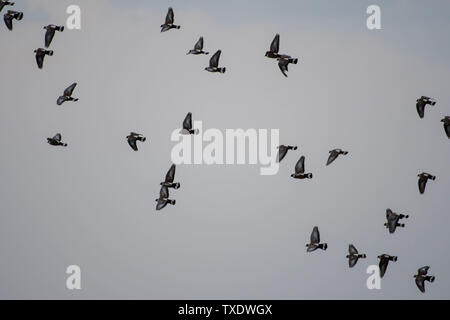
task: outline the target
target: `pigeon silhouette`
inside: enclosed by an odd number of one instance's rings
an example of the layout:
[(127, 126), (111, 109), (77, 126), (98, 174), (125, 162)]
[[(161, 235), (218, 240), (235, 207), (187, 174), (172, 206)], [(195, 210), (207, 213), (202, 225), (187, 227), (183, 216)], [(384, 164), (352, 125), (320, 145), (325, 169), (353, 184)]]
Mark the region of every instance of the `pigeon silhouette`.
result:
[(288, 65), (291, 64), (297, 64), (298, 60), (298, 59), (295, 58), (295, 59), (290, 56), (286, 55), (280, 55), (277, 59), (279, 68), (282, 73), (285, 77), (288, 77), (287, 73), (288, 71)]
[(146, 141), (146, 137), (142, 136), (143, 135), (136, 133), (132, 132), (126, 137), (128, 142), (128, 143), (130, 146), (134, 151), (138, 151), (137, 142), (137, 141), (144, 142)]
[(280, 162), (284, 159), (287, 154), (289, 150), (297, 150), (298, 147), (296, 146), (289, 146), (281, 145), (277, 148), (279, 149), (277, 157), (277, 161)]
[(43, 69), (44, 59), (46, 55), (51, 56), (53, 56), (53, 51), (51, 50), (46, 50), (42, 48), (39, 48), (34, 51), (35, 53), (36, 61), (39, 68), (39, 69)]
[(14, 19), (18, 21), (22, 20), (23, 18), (23, 12), (19, 12), (11, 10), (8, 10), (4, 15), (4, 20), (5, 24), (10, 31), (14, 30), (13, 29), (13, 21)]
[(340, 149), (336, 149), (329, 151), (330, 154), (326, 164), (327, 166), (334, 162), (338, 157), (338, 156), (342, 155), (346, 155), (349, 153), (346, 151), (344, 151)]
[(425, 190), (428, 180), (433, 180), (433, 182), (436, 178), (437, 177), (424, 172), (418, 175), (419, 178), (418, 183), (418, 185), (420, 194), (424, 194)]
[(405, 225), (399, 223), (400, 219), (405, 219), (409, 218), (409, 215), (398, 214), (393, 212), (389, 207), (386, 211), (386, 215), (387, 223), (384, 224), (385, 227), (389, 229), (389, 233), (393, 234), (396, 230), (397, 227), (402, 227), (403, 229)]
[(156, 209), (158, 211), (162, 210), (164, 208), (169, 204), (171, 205), (175, 205), (176, 204), (176, 200), (173, 200), (169, 199), (169, 191), (167, 186), (162, 186), (160, 191), (160, 195), (159, 199), (154, 200), (157, 202)]
[(64, 90), (63, 95), (58, 98), (57, 101), (57, 105), (60, 106), (65, 102), (67, 101), (71, 101), (75, 102), (79, 100), (78, 98), (73, 98), (72, 95), (74, 90), (77, 85), (77, 83), (74, 83)]
[(431, 283), (434, 282), (435, 278), (435, 276), (428, 276), (428, 271), (430, 267), (429, 266), (425, 266), (417, 270), (418, 274), (416, 275), (414, 275), (416, 285), (422, 293), (425, 293), (425, 281), (427, 281)]
[(170, 7), (169, 6), (168, 12), (166, 16), (165, 22), (162, 26), (161, 24), (161, 32), (165, 32), (171, 29), (178, 29), (182, 28), (178, 25), (174, 25), (174, 12), (172, 8)]
[(436, 101), (433, 101), (435, 100), (429, 97), (423, 96), (422, 97), (416, 100), (416, 108), (420, 118), (424, 118), (425, 110), (426, 105), (434, 106), (436, 103)]
[(305, 175), (305, 168), (304, 161), (305, 163), (305, 158), (306, 157), (302, 156), (297, 163), (295, 167), (295, 174), (292, 174), (291, 177), (297, 179), (311, 179), (313, 178), (313, 174), (311, 173), (306, 173)]
[(62, 32), (64, 31), (64, 26), (58, 26), (51, 24), (44, 27), (45, 31), (46, 29), (45, 38), (45, 46), (47, 49), (50, 45), (52, 41), (55, 34), (55, 31)]
[(392, 256), (385, 254), (383, 254), (377, 257), (380, 259), (379, 265), (380, 273), (380, 277), (383, 278), (386, 272), (389, 262), (390, 261), (395, 262), (397, 261), (397, 257), (396, 256)]
[(312, 252), (318, 249), (325, 250), (327, 250), (328, 247), (327, 243), (320, 243), (320, 235), (319, 230), (317, 226), (316, 225), (313, 229), (313, 230), (310, 237), (310, 243), (308, 244), (306, 244), (307, 250), (307, 252)]
[(191, 54), (195, 55), (206, 54), (204, 55), (209, 55), (209, 52), (207, 52), (203, 51), (204, 42), (203, 37), (200, 37), (196, 44), (195, 43), (194, 49), (190, 50), (187, 54), (187, 55)]
[(4, 7), (8, 5), (10, 6), (14, 6), (15, 3), (8, 1), (6, 1), (0, 0), (0, 12), (2, 11)]
[(66, 147), (69, 146), (65, 143), (61, 143), (62, 137), (60, 133), (58, 133), (52, 138), (47, 138), (47, 141), (50, 145), (55, 146), (59, 146)]
[(277, 33), (271, 44), (270, 49), (270, 50), (266, 52), (265, 56), (269, 58), (276, 59), (280, 58), (279, 50), (280, 42), (280, 35), (278, 34)]
[(443, 122), (443, 126), (446, 134), (449, 139), (450, 139), (450, 116), (446, 116), (445, 118), (440, 121)]
[(183, 122), (183, 128), (180, 133), (184, 135), (195, 135), (199, 134), (199, 130), (197, 129), (193, 129), (192, 118), (192, 114), (190, 111)]
[(221, 54), (221, 50), (218, 50), (211, 58), (209, 63), (209, 67), (206, 67), (205, 70), (210, 72), (217, 73), (224, 73), (226, 72), (226, 68), (224, 67), (220, 68), (218, 67)]
[(350, 244), (349, 247), (348, 251), (349, 253), (346, 257), (349, 261), (349, 267), (352, 268), (355, 266), (359, 259), (364, 259), (366, 258), (366, 254), (360, 254), (353, 244)]
[(176, 166), (177, 165), (173, 164), (167, 173), (165, 179), (165, 181), (160, 183), (162, 186), (166, 186), (168, 188), (179, 189), (180, 187), (180, 183), (174, 183), (175, 176), (176, 170)]

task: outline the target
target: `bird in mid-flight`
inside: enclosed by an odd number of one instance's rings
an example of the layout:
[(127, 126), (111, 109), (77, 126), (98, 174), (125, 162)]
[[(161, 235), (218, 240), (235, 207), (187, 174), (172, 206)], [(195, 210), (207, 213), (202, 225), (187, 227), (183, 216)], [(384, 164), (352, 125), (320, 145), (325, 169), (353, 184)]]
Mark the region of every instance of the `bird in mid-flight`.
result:
[(55, 34), (55, 31), (62, 32), (64, 31), (64, 26), (59, 26), (51, 24), (44, 27), (45, 31), (46, 29), (45, 38), (45, 46), (47, 49), (50, 45), (52, 41)]
[(176, 200), (173, 200), (169, 199), (169, 191), (168, 187), (163, 185), (161, 188), (160, 193), (160, 197), (154, 201), (158, 202), (157, 203), (156, 208), (157, 211), (161, 210), (167, 206), (168, 204), (173, 205), (177, 204), (176, 203)]
[(180, 183), (174, 183), (176, 170), (176, 166), (177, 165), (173, 164), (167, 173), (165, 179), (165, 181), (160, 183), (162, 186), (166, 186), (168, 188), (179, 189), (180, 187)]
[(278, 65), (280, 70), (285, 77), (288, 77), (287, 73), (288, 71), (288, 65), (291, 64), (296, 64), (298, 63), (298, 59), (296, 58), (292, 58), (291, 56), (285, 55), (281, 55), (278, 59), (277, 57), (278, 63)]
[(161, 32), (165, 32), (171, 29), (178, 29), (182, 28), (178, 25), (174, 25), (174, 12), (172, 8), (170, 7), (169, 6), (168, 12), (166, 16), (165, 22), (162, 26), (161, 24)]
[(320, 243), (320, 235), (319, 230), (317, 226), (316, 225), (313, 229), (313, 230), (310, 237), (310, 243), (308, 244), (306, 244), (307, 250), (307, 252), (312, 252), (318, 249), (325, 250), (327, 250), (328, 247), (327, 243)]
[(8, 1), (6, 1), (0, 0), (0, 12), (2, 11), (4, 7), (8, 5), (10, 6), (14, 6), (15, 3)]
[(390, 261), (395, 262), (397, 261), (397, 257), (396, 256), (392, 256), (385, 254), (383, 254), (377, 257), (380, 259), (379, 266), (380, 273), (380, 277), (383, 278), (386, 272), (388, 265)]
[(136, 133), (132, 132), (127, 137), (126, 136), (128, 143), (130, 146), (134, 151), (138, 151), (137, 142), (137, 141), (144, 142), (146, 141), (146, 137), (143, 136), (143, 135)]
[(299, 148), (296, 146), (291, 146), (281, 145), (277, 148), (279, 149), (277, 157), (277, 162), (281, 162), (285, 157), (287, 154), (289, 150), (296, 150)]
[(47, 138), (48, 145), (49, 144), (53, 146), (60, 146), (65, 147), (69, 146), (67, 144), (62, 142), (62, 137), (60, 133), (58, 133), (52, 138)]
[(299, 179), (311, 179), (313, 178), (313, 174), (311, 173), (306, 173), (305, 175), (305, 166), (304, 161), (305, 163), (305, 158), (306, 157), (302, 156), (297, 163), (295, 167), (295, 173), (291, 175), (292, 178)]
[(401, 224), (399, 223), (400, 219), (405, 219), (409, 218), (409, 215), (398, 214), (393, 212), (389, 207), (386, 211), (386, 215), (387, 223), (384, 224), (385, 227), (389, 229), (389, 233), (393, 234), (395, 232), (397, 227), (401, 227), (404, 228), (406, 224)]
[(270, 50), (266, 52), (265, 56), (269, 58), (276, 59), (280, 57), (279, 51), (280, 41), (280, 36), (281, 35), (277, 34), (276, 35), (272, 42), (270, 46)]
[(425, 190), (428, 180), (430, 180), (434, 181), (436, 178), (436, 176), (423, 172), (424, 173), (418, 174), (418, 178), (419, 176), (418, 185), (420, 194), (424, 194)]
[(449, 139), (450, 139), (450, 116), (446, 116), (445, 118), (440, 121), (443, 122), (443, 126), (446, 134)]
[(39, 48), (34, 51), (35, 53), (36, 61), (39, 68), (39, 69), (43, 69), (44, 59), (46, 55), (51, 56), (53, 56), (53, 51), (51, 50), (46, 50), (42, 48)]
[(19, 12), (11, 10), (8, 10), (4, 15), (4, 20), (5, 24), (10, 31), (14, 30), (13, 29), (13, 21), (14, 19), (18, 21), (22, 20), (23, 18), (23, 12)]
[(184, 135), (198, 135), (199, 133), (199, 129), (193, 129), (192, 117), (192, 113), (190, 112), (189, 112), (183, 122), (183, 127), (180, 133)]
[(425, 293), (425, 281), (427, 281), (431, 283), (434, 282), (435, 278), (435, 276), (428, 276), (428, 271), (430, 267), (428, 266), (426, 266), (419, 269), (417, 270), (418, 274), (416, 275), (414, 275), (416, 285), (422, 293)]
[(211, 58), (209, 63), (209, 67), (206, 67), (205, 70), (210, 72), (217, 73), (224, 73), (226, 72), (226, 68), (224, 67), (218, 67), (221, 54), (221, 50), (218, 50)]
[(434, 106), (436, 103), (436, 101), (430, 97), (422, 96), (422, 97), (416, 100), (416, 108), (420, 118), (424, 118), (425, 110), (426, 105)]
[(204, 54), (205, 55), (209, 55), (209, 52), (207, 52), (203, 51), (204, 42), (203, 37), (200, 37), (196, 44), (195, 43), (194, 49), (191, 49), (187, 54), (187, 55), (191, 54), (196, 55)]
[(338, 156), (342, 155), (346, 155), (349, 153), (346, 151), (344, 151), (340, 149), (336, 149), (329, 151), (330, 154), (326, 164), (327, 166), (334, 162), (338, 157)]
[(57, 101), (57, 105), (60, 106), (61, 106), (64, 102), (69, 101), (77, 102), (79, 99), (77, 98), (73, 98), (72, 95), (74, 90), (77, 85), (77, 83), (74, 83), (64, 90), (63, 95), (58, 98)]
[(355, 266), (359, 259), (364, 259), (366, 258), (366, 254), (360, 254), (353, 244), (350, 244), (349, 247), (348, 251), (349, 253), (346, 257), (349, 261), (349, 267), (351, 268)]

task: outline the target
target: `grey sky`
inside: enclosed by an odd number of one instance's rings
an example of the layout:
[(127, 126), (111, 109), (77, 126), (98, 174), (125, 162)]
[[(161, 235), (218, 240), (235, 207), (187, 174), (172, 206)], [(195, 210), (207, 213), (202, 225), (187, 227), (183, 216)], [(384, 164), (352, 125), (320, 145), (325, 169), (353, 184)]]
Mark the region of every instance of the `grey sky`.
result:
[[(439, 120), (450, 113), (449, 66), (450, 47), (448, 39), (450, 4), (446, 1), (284, 1), (172, 1), (76, 1), (82, 7), (82, 30), (57, 34), (52, 45), (55, 55), (46, 59), (44, 70), (37, 70), (32, 50), (43, 46), (45, 24), (66, 22), (66, 7), (74, 1), (32, 1), (18, 2), (14, 8), (25, 12), (24, 20), (15, 24), (13, 33), (1, 25), (2, 61), (0, 124), (0, 148), (2, 152), (0, 207), (0, 298), (50, 298), (241, 299), (359, 298), (368, 299), (425, 298), (450, 299), (448, 209), (450, 145)], [(276, 177), (259, 176), (259, 166), (180, 166), (176, 172), (182, 188), (170, 194), (178, 203), (157, 215), (154, 201), (159, 191), (159, 183), (170, 166), (171, 134), (189, 111), (208, 128), (280, 128), (281, 143), (298, 145), (300, 149), (287, 155)], [(367, 290), (365, 269), (382, 253), (398, 255), (398, 262), (390, 265), (380, 291)], [(299, 58), (299, 64), (290, 67), (289, 80), (281, 75), (275, 62), (263, 57), (275, 33), (281, 33), (281, 50)], [(222, 48), (221, 64), (227, 67), (226, 75), (204, 73), (209, 58), (184, 55), (201, 35), (205, 37), (205, 48), (211, 52)], [(385, 208), (410, 214), (406, 227), (391, 235), (383, 228)], [(423, 265), (430, 265), (436, 280), (423, 296), (415, 287), (413, 275)], [(65, 289), (65, 268), (73, 263), (81, 266), (83, 290), (74, 293)], [(329, 243), (329, 250), (306, 255), (304, 246), (314, 225), (319, 225), (323, 241)], [(376, 2), (382, 7), (382, 31), (367, 31), (365, 9)], [(315, 174), (312, 181), (294, 181), (289, 177), (299, 157), (305, 154), (307, 169)], [(81, 101), (58, 108), (55, 102), (59, 94), (74, 81), (80, 83), (75, 94)], [(437, 106), (426, 110), (425, 119), (418, 119), (414, 100), (423, 94), (437, 98)], [(174, 6), (176, 22), (183, 27), (161, 35), (159, 27), (169, 6)], [(369, 256), (349, 270), (345, 257), (349, 242)], [(416, 175), (423, 170), (438, 176), (423, 196), (418, 195)], [(131, 152), (124, 137), (132, 130), (148, 136), (138, 153)], [(338, 147), (350, 150), (350, 155), (325, 168), (328, 150)], [(70, 147), (60, 150), (46, 145), (46, 138), (60, 131)]]

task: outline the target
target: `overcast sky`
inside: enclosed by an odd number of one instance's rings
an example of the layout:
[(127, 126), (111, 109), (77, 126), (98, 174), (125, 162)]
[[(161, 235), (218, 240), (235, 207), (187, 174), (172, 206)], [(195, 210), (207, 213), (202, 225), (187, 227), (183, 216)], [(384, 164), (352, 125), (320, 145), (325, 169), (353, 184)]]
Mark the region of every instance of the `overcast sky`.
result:
[[(449, 66), (450, 48), (448, 38), (450, 7), (449, 1), (275, 1), (95, 1), (77, 0), (82, 10), (82, 30), (56, 33), (51, 48), (56, 54), (46, 58), (43, 71), (37, 68), (32, 50), (44, 45), (44, 24), (65, 24), (67, 6), (75, 2), (63, 0), (17, 1), (14, 9), (25, 12), (23, 21), (14, 21), (13, 33), (1, 24), (2, 60), (0, 124), (1, 176), (0, 205), (0, 298), (124, 299), (351, 299), (450, 299), (449, 215), (448, 198), (450, 187), (450, 143), (439, 120), (450, 113)], [(191, 111), (195, 120), (202, 120), (204, 129), (280, 129), (281, 143), (300, 146), (284, 159), (276, 176), (259, 176), (259, 166), (229, 166), (179, 165), (176, 178), (182, 187), (170, 194), (178, 202), (157, 214), (155, 204), (161, 182), (171, 164), (171, 134)], [(380, 291), (366, 289), (366, 266), (378, 263), (377, 256), (382, 253), (398, 256), (398, 262), (390, 264)], [(281, 75), (275, 61), (263, 57), (276, 33), (281, 33), (281, 51), (300, 59), (298, 65), (291, 65), (288, 80)], [(228, 68), (226, 75), (205, 73), (209, 57), (185, 55), (203, 35), (207, 52), (222, 49), (221, 65)], [(411, 216), (393, 236), (383, 227), (386, 207)], [(423, 295), (416, 287), (413, 276), (419, 267), (427, 265), (436, 279)], [(366, 28), (366, 7), (377, 2), (382, 9), (382, 30), (370, 31)], [(79, 264), (82, 271), (82, 291), (66, 290), (66, 267)], [(305, 245), (316, 224), (329, 250), (306, 254)], [(306, 170), (314, 174), (313, 180), (299, 181), (289, 178), (299, 157), (306, 155)], [(425, 119), (418, 119), (414, 101), (422, 95), (435, 97), (437, 105), (426, 110)], [(74, 94), (81, 101), (57, 107), (56, 98), (73, 82), (79, 82)], [(368, 255), (351, 270), (345, 258), (349, 242)], [(175, 9), (175, 21), (182, 29), (159, 33), (169, 5)], [(130, 149), (125, 138), (132, 130), (148, 137), (137, 154)], [(424, 170), (438, 177), (428, 184), (425, 195), (419, 195), (416, 175)], [(339, 147), (351, 152), (326, 168), (328, 151)], [(50, 147), (45, 140), (60, 131), (69, 148)]]

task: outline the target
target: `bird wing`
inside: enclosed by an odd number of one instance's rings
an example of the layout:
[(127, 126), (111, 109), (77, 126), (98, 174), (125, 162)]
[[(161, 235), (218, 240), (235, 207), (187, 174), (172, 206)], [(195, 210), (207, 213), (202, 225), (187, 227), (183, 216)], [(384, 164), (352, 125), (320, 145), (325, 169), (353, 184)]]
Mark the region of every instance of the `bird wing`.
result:
[(168, 187), (164, 186), (162, 186), (160, 192), (160, 198), (164, 199), (168, 199), (169, 197), (169, 192)]
[(168, 183), (173, 183), (175, 178), (176, 166), (174, 163), (169, 170), (166, 175), (165, 182)]
[(157, 203), (156, 208), (157, 211), (161, 210), (167, 206), (168, 201), (165, 199), (159, 199)]
[(351, 245), (350, 243), (349, 248), (348, 250), (349, 254), (353, 255), (357, 255), (358, 253), (358, 251), (352, 243)]
[(330, 152), (330, 155), (327, 161), (327, 166), (329, 165), (336, 160), (339, 155), (339, 153), (333, 150), (333, 151)]
[(52, 41), (55, 34), (55, 29), (51, 28), (47, 28), (45, 35), (45, 46), (47, 49), (50, 45)]
[(57, 105), (59, 106), (63, 104), (67, 99), (67, 97), (65, 96), (60, 96), (57, 100)]
[(128, 140), (128, 143), (130, 146), (134, 151), (138, 151), (138, 149), (136, 141), (137, 141), (135, 136), (131, 135), (132, 136), (129, 136), (127, 140)]
[(278, 65), (282, 73), (285, 77), (289, 77), (288, 76), (286, 72), (288, 71), (288, 68), (289, 60), (285, 59), (280, 59)]
[(41, 69), (43, 68), (44, 58), (45, 55), (43, 53), (37, 52), (36, 55), (36, 61), (39, 68)]
[(426, 103), (422, 100), (419, 100), (416, 105), (416, 108), (420, 118), (424, 118), (425, 104)]
[(61, 134), (57, 133), (59, 134), (57, 134), (52, 138), (56, 141), (61, 142), (62, 138)]
[(418, 184), (419, 190), (422, 195), (425, 191), (426, 186), (427, 182), (427, 178), (419, 177)]
[(286, 146), (282, 145), (280, 147), (279, 145), (278, 158), (278, 162), (281, 162), (284, 158), (286, 155), (288, 151), (288, 148)]
[(349, 267), (351, 268), (355, 266), (358, 261), (359, 257), (358, 259), (358, 256), (354, 255), (356, 256), (349, 256)]
[(427, 275), (428, 271), (430, 267), (429, 266), (425, 266), (419, 269), (418, 270), (418, 274), (423, 276)]
[(174, 23), (174, 13), (172, 8), (170, 7), (168, 10), (168, 12), (166, 16), (165, 24), (168, 24), (169, 25)]
[(64, 96), (70, 97), (72, 94), (74, 90), (77, 85), (77, 83), (73, 83), (73, 84), (69, 86), (69, 87), (65, 89), (64, 94)]
[(9, 14), (5, 14), (4, 17), (4, 21), (8, 29), (12, 31), (13, 29), (13, 23), (12, 25), (13, 16)]
[(303, 155), (298, 161), (295, 167), (295, 173), (298, 174), (304, 174), (305, 170), (304, 161), (305, 163), (305, 158)]
[(279, 52), (280, 36), (281, 35), (277, 34), (276, 35), (272, 42), (270, 47), (270, 51), (274, 53), (278, 53)]
[(415, 282), (420, 291), (423, 293), (425, 292), (425, 278), (420, 276), (419, 276), (415, 278)]
[(217, 68), (219, 64), (219, 60), (221, 55), (221, 50), (218, 50), (212, 57), (210, 60), (210, 67), (215, 68)]
[(381, 257), (380, 260), (379, 264), (380, 274), (381, 279), (385, 274), (389, 261), (386, 257)]
[(184, 121), (183, 122), (183, 129), (188, 130), (192, 130), (192, 113), (189, 112), (186, 117)]
[(203, 37), (200, 37), (196, 44), (195, 43), (194, 49), (199, 51), (203, 49)]
[(320, 242), (320, 235), (318, 227), (314, 227), (310, 238), (311, 244), (319, 244)]
[(449, 139), (450, 137), (450, 123), (444, 123), (444, 129), (448, 137)]

